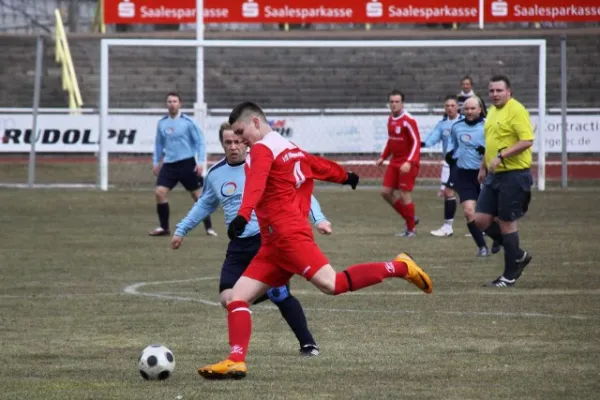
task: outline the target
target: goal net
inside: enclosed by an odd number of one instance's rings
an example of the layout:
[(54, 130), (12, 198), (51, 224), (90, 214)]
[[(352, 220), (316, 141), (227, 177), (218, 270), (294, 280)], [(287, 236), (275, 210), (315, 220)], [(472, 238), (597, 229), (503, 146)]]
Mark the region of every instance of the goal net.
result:
[[(444, 96), (459, 93), (461, 77), (468, 75), (473, 79), (475, 92), (488, 104), (487, 83), (490, 76), (505, 73), (511, 80), (514, 96), (529, 108), (535, 127), (544, 126), (546, 103), (546, 40), (336, 41), (223, 41), (103, 39), (101, 45), (101, 99), (99, 124), (104, 135), (100, 144), (100, 185), (103, 190), (113, 187), (150, 187), (155, 183), (150, 166), (157, 120), (166, 113), (164, 102), (166, 92), (177, 91), (182, 95), (185, 111), (190, 112), (204, 129), (209, 166), (224, 155), (218, 140), (218, 128), (234, 105), (243, 100), (254, 101), (263, 107), (273, 128), (308, 151), (335, 159), (360, 175), (364, 181), (380, 184), (384, 170), (374, 165), (387, 140), (387, 93), (394, 87), (406, 93), (405, 107), (417, 120), (421, 136), (425, 138), (442, 116)], [(436, 148), (422, 149), (422, 165), (417, 185), (428, 186), (439, 185), (441, 165), (441, 148), (439, 144)], [(534, 173), (540, 190), (545, 188), (545, 165), (544, 130), (537, 129), (534, 150), (537, 154)], [(202, 80), (208, 112), (193, 107), (198, 95), (196, 88), (197, 79)], [(199, 45), (204, 47), (203, 75), (196, 72), (196, 52)]]

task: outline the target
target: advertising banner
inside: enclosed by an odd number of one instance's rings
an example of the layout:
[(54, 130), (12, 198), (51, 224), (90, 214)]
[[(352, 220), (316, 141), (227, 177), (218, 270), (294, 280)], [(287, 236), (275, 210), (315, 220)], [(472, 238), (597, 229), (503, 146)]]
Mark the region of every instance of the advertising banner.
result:
[[(291, 116), (282, 115), (270, 117), (271, 127), (304, 149), (314, 153), (378, 153), (382, 150), (387, 140), (387, 115), (319, 115)], [(67, 116), (60, 115), (39, 115), (36, 151), (50, 153), (72, 152), (91, 153), (98, 151), (98, 133), (99, 117), (95, 115)], [(162, 116), (142, 115), (110, 115), (108, 122), (108, 151), (114, 153), (153, 153), (157, 121)], [(568, 116), (567, 125), (568, 144), (567, 148), (569, 152), (600, 153), (600, 115), (576, 116)], [(19, 152), (29, 152), (31, 141), (34, 136), (31, 131), (32, 119), (30, 115), (16, 115), (0, 114), (0, 153)], [(547, 153), (561, 153), (561, 116), (546, 116), (544, 135)], [(218, 138), (219, 125), (227, 118), (211, 116), (207, 122), (207, 132), (204, 134), (208, 153), (223, 153)], [(430, 115), (420, 116), (416, 115), (416, 119), (423, 139), (440, 119), (440, 116)], [(440, 152), (441, 146), (431, 149), (423, 149), (424, 152)], [(531, 116), (537, 135), (537, 116)]]
[[(479, 5), (478, 0), (294, 0), (230, 0), (226, 2), (215, 0), (204, 0), (204, 23), (390, 23), (423, 23), (460, 22), (465, 23), (478, 21)], [(168, 24), (195, 23), (197, 18), (196, 11), (196, 0), (105, 0), (104, 13), (104, 21), (108, 24)]]
[[(559, 22), (589, 22), (600, 21), (600, 3), (596, 0), (486, 0), (480, 4), (479, 0), (266, 0), (231, 0), (224, 2), (217, 0), (204, 0), (204, 23), (385, 23), (476, 23), (479, 19), (479, 14), (483, 11), (485, 23), (561, 21)], [(195, 23), (197, 19), (196, 0), (105, 0), (104, 11), (104, 21), (108, 24), (170, 24)]]
[(484, 19), (486, 23), (525, 22), (595, 22), (600, 21), (600, 1), (596, 0), (487, 0), (485, 3)]

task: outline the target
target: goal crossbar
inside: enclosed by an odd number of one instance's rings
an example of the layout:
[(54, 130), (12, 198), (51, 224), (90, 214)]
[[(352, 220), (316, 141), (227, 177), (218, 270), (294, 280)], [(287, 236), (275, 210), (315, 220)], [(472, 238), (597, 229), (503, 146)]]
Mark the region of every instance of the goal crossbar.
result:
[[(545, 39), (479, 40), (307, 40), (189, 40), (167, 39), (113, 39), (101, 39), (100, 53), (100, 86), (99, 129), (100, 140), (99, 147), (99, 162), (98, 185), (101, 190), (108, 191), (108, 151), (107, 147), (108, 131), (109, 87), (109, 48), (114, 46), (155, 47), (182, 47), (205, 48), (209, 47), (242, 48), (278, 48), (379, 48), (402, 47), (406, 48), (443, 47), (537, 47), (539, 52), (538, 69), (538, 118), (537, 143), (538, 158), (537, 173), (537, 188), (541, 191), (545, 190), (545, 152), (544, 132), (546, 109), (546, 80), (547, 48)], [(198, 72), (198, 80), (204, 80), (202, 59)], [(204, 98), (203, 93), (197, 93), (198, 98)]]

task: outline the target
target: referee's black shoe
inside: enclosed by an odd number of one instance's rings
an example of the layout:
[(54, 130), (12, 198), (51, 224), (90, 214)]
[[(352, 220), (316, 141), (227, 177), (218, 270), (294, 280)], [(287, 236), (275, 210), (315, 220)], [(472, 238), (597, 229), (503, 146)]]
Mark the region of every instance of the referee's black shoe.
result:
[(531, 254), (527, 251), (524, 251), (523, 257), (519, 260), (517, 260), (517, 269), (515, 275), (515, 279), (518, 279), (522, 274), (524, 270), (529, 264), (531, 262), (532, 258)]

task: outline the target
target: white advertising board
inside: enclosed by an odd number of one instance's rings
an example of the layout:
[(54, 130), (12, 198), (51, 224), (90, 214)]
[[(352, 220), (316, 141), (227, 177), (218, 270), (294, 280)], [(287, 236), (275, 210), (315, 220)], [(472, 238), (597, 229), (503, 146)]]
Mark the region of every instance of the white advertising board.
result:
[[(380, 152), (385, 144), (387, 137), (386, 125), (387, 117), (382, 115), (312, 115), (290, 116), (283, 115), (270, 118), (270, 122), (275, 129), (306, 150), (315, 153), (373, 153)], [(98, 115), (39, 115), (36, 152), (68, 152), (89, 153), (98, 151), (98, 131), (99, 119)], [(108, 123), (109, 136), (108, 141), (109, 152), (128, 153), (153, 153), (157, 120), (162, 116), (144, 115), (119, 115), (110, 115)], [(600, 152), (600, 115), (574, 115), (568, 117), (567, 124), (568, 147), (568, 152)], [(28, 152), (30, 148), (32, 117), (26, 114), (0, 114), (0, 152)], [(548, 153), (556, 153), (561, 151), (561, 116), (546, 116), (544, 136)], [(226, 118), (210, 116), (207, 122), (207, 131), (205, 135), (208, 153), (222, 153), (218, 138), (218, 127)], [(415, 116), (423, 139), (439, 120), (440, 116)], [(531, 116), (537, 133), (537, 116)], [(425, 151), (439, 152), (441, 147)]]

